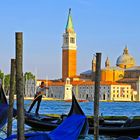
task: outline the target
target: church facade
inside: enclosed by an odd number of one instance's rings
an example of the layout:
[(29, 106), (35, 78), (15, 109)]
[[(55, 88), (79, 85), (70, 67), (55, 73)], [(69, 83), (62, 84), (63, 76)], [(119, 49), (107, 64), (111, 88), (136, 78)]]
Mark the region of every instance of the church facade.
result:
[[(135, 67), (135, 59), (129, 54), (127, 46), (126, 46), (123, 51), (123, 54), (118, 57), (116, 62), (116, 66), (112, 66), (110, 65), (110, 61), (108, 57), (107, 58), (105, 62), (105, 67), (101, 69), (101, 81), (110, 81), (115, 82), (124, 78), (126, 73), (127, 69), (134, 67)], [(94, 75), (96, 68), (95, 69), (96, 63), (96, 61), (94, 57), (92, 61), (92, 66), (91, 70), (86, 71), (80, 74), (82, 79), (86, 78), (90, 80), (93, 79), (94, 82), (94, 77), (92, 77), (92, 73)]]

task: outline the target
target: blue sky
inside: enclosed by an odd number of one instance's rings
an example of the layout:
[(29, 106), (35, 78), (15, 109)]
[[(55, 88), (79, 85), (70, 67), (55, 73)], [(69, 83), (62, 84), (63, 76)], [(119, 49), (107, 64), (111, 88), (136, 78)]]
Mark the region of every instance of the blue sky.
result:
[(10, 73), (10, 59), (15, 57), (15, 32), (21, 31), (24, 35), (24, 72), (30, 71), (37, 75), (38, 78), (49, 78), (53, 79), (61, 77), (61, 69), (62, 61), (61, 63), (62, 45), (62, 37), (66, 24), (68, 13), (68, 9), (72, 7), (72, 14), (74, 27), (77, 34), (77, 52), (77, 73), (82, 72), (91, 68), (91, 63), (93, 55), (97, 52), (102, 52), (102, 67), (104, 67), (104, 63), (107, 56), (109, 57), (112, 66), (116, 65), (116, 60), (119, 55), (121, 55), (126, 44), (127, 44), (130, 53), (136, 60), (137, 65), (140, 65), (140, 54), (139, 56), (140, 48), (140, 0), (25, 0), (21, 1), (15, 0), (4, 0), (0, 2), (0, 69), (6, 73)]

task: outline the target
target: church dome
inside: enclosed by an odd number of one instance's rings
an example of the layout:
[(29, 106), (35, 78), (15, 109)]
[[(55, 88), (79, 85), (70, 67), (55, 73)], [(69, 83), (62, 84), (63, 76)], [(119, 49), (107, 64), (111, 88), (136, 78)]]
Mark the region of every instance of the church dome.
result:
[(135, 59), (128, 53), (128, 49), (126, 46), (122, 55), (118, 57), (116, 64), (118, 66), (122, 68), (129, 68), (135, 66)]

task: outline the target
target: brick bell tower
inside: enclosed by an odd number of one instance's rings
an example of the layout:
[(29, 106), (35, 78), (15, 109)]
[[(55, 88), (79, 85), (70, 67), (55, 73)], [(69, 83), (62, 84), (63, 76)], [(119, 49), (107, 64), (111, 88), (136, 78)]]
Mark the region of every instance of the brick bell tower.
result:
[(67, 77), (72, 78), (76, 76), (76, 63), (77, 57), (76, 59), (77, 53), (76, 38), (76, 34), (74, 30), (73, 24), (72, 22), (71, 9), (69, 9), (68, 19), (67, 22), (65, 30), (65, 34), (64, 32), (63, 37), (62, 53), (62, 78), (64, 81)]

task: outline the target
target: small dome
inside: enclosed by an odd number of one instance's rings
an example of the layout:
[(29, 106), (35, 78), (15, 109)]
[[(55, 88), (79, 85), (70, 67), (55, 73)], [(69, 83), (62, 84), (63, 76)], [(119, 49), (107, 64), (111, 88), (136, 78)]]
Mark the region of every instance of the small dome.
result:
[(126, 46), (122, 55), (118, 57), (116, 64), (118, 66), (122, 68), (129, 68), (135, 66), (135, 59), (128, 53), (128, 49)]

